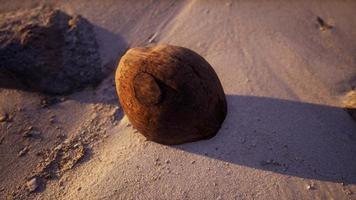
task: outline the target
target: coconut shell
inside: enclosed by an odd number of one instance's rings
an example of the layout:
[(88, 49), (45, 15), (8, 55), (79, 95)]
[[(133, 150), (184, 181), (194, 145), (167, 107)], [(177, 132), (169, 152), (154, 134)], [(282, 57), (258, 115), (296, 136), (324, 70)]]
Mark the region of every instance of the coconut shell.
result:
[(202, 139), (208, 139), (216, 135), (222, 124), (227, 114), (227, 104), (223, 88), (214, 70), (206, 60), (196, 53), (186, 48), (166, 45), (160, 45), (151, 47), (137, 48), (130, 49), (121, 59), (117, 70), (115, 79), (117, 92), (119, 97), (120, 103), (124, 111), (132, 125), (149, 140), (164, 144), (178, 144), (195, 141)]

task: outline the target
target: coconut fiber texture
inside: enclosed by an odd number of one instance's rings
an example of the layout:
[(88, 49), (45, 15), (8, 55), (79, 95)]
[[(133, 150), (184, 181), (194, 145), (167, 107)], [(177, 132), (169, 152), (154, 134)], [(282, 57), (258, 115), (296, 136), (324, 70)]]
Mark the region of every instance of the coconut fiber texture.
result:
[(225, 95), (221, 84), (214, 70), (206, 60), (196, 53), (186, 48), (166, 45), (161, 45), (157, 46), (140, 48), (131, 48), (121, 59), (116, 74), (115, 80), (120, 102), (126, 115), (134, 127), (149, 140), (164, 144), (178, 144), (195, 141), (202, 139), (208, 139), (216, 135), (222, 124), (227, 114), (227, 105)]

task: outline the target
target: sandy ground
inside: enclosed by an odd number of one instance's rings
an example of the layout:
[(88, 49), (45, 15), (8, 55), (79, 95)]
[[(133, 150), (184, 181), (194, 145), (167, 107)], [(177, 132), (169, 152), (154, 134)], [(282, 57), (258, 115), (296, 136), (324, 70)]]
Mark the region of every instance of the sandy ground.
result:
[[(72, 1), (48, 2), (12, 1), (0, 0), (0, 12), (29, 8), (43, 4), (49, 4), (72, 14), (80, 14), (95, 24), (97, 37), (105, 67), (109, 70), (116, 66), (121, 55), (130, 47), (147, 45), (151, 43), (164, 43), (187, 47), (202, 55), (215, 69), (223, 85), (228, 100), (228, 116), (217, 136), (209, 140), (174, 146), (165, 146), (148, 141), (133, 129), (121, 110), (116, 96), (113, 79), (114, 72), (96, 88), (88, 88), (72, 95), (57, 97), (58, 101), (48, 106), (43, 106), (43, 95), (12, 89), (0, 89), (0, 111), (9, 113), (11, 121), (0, 124), (0, 199), (10, 199), (23, 191), (24, 186), (46, 154), (60, 145), (77, 141), (85, 141), (86, 154), (73, 169), (61, 173), (59, 177), (47, 181), (35, 192), (25, 197), (31, 199), (356, 199), (356, 122), (341, 108), (344, 95), (356, 86), (356, 1), (335, 1), (222, 1), (212, 0), (190, 1)], [(31, 125), (38, 133), (36, 138), (24, 138), (23, 134)]]

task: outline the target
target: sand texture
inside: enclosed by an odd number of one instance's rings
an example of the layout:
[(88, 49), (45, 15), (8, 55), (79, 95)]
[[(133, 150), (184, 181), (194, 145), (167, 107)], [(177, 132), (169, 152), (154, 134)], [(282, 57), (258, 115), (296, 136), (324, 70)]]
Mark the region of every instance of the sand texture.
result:
[[(80, 15), (92, 24), (100, 54), (102, 72), (109, 75), (98, 85), (86, 87), (69, 95), (50, 96), (45, 94), (6, 87), (0, 88), (0, 199), (156, 199), (261, 199), (356, 199), (356, 122), (344, 107), (356, 101), (346, 99), (353, 94), (356, 84), (356, 1), (310, 0), (293, 1), (277, 0), (264, 1), (194, 0), (187, 1), (151, 0), (125, 1), (121, 0), (83, 1), (40, 1), (0, 0), (0, 15), (11, 12), (24, 11), (43, 5), (51, 6), (71, 15)], [(119, 103), (115, 89), (115, 69), (122, 55), (130, 48), (151, 44), (168, 44), (186, 47), (198, 53), (211, 65), (218, 76), (226, 95), (228, 111), (221, 129), (213, 139), (179, 145), (167, 146), (148, 141), (131, 126)]]

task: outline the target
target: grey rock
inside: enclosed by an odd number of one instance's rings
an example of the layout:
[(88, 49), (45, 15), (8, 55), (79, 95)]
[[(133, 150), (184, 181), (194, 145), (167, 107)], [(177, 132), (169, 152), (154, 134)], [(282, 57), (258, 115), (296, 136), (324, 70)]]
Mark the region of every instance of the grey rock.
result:
[[(53, 10), (49, 8), (37, 8), (29, 10), (0, 14), (0, 79), (0, 87), (25, 87), (26, 89), (39, 91), (50, 94), (63, 94), (72, 92), (90, 85), (94, 85), (101, 81), (104, 75), (102, 71), (101, 60), (92, 24), (87, 20), (80, 16), (71, 16), (59, 10)], [(9, 84), (10, 78), (13, 84)]]

